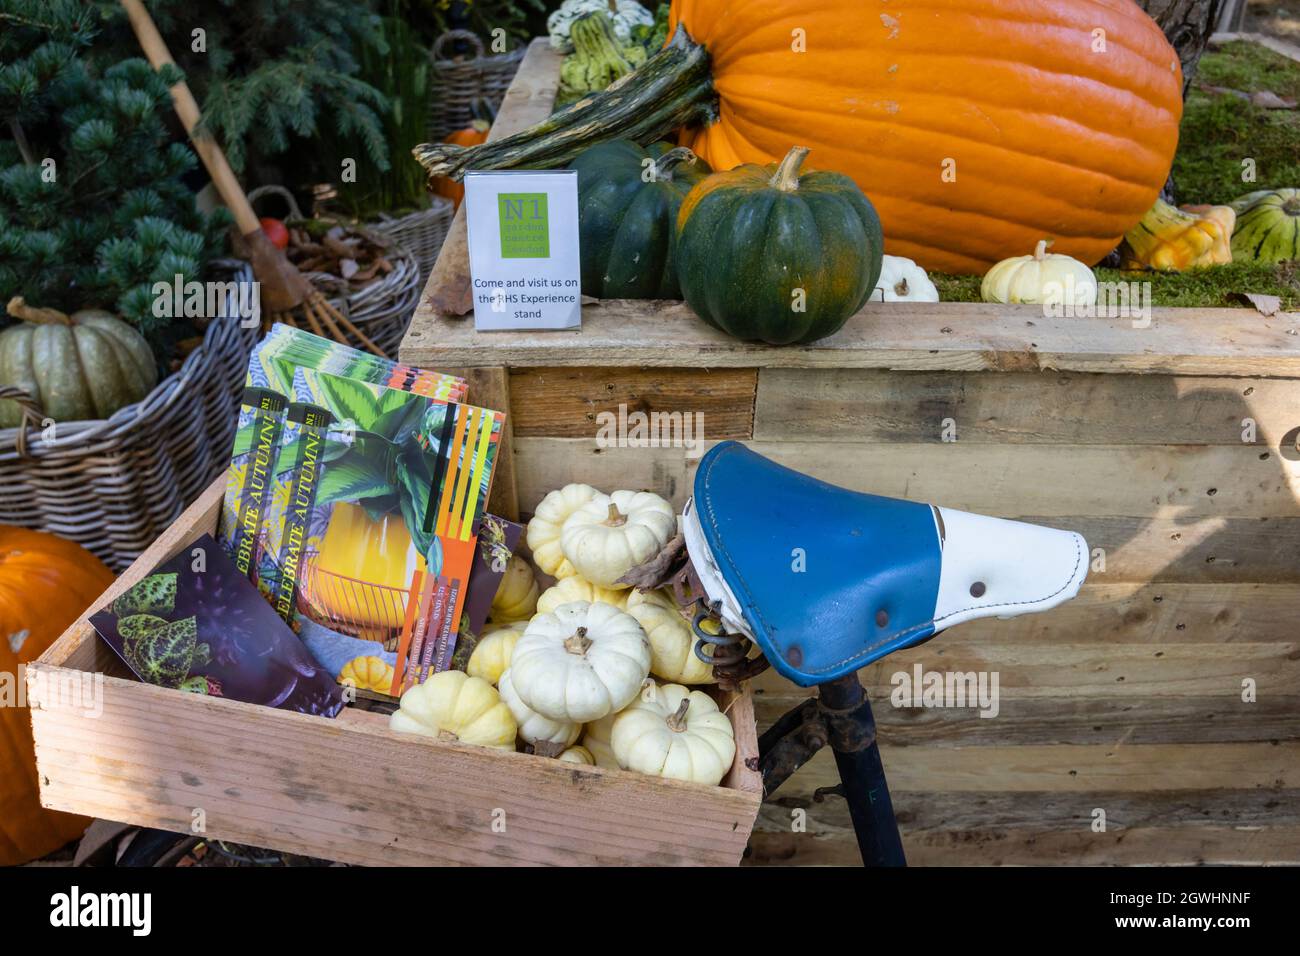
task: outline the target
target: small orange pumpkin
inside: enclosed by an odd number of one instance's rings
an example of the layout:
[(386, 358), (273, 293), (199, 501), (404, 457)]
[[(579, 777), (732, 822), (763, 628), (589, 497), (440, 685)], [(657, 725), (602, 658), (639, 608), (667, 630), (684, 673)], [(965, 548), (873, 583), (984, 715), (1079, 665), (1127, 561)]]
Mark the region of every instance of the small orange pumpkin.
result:
[(40, 805), (30, 719), (27, 708), (13, 706), (23, 678), (19, 667), (39, 657), (82, 612), (93, 605), (114, 580), (114, 574), (88, 551), (55, 535), (0, 525), (0, 866), (20, 864), (52, 852), (82, 833), (90, 821), (83, 817), (45, 810)]
[[(478, 145), (485, 142), (495, 117), (495, 110), (486, 99), (480, 98), (471, 105), (472, 120), (469, 126), (452, 132), (442, 141), (454, 145), (468, 147)], [(446, 177), (437, 177), (432, 180), (432, 190), (435, 194), (452, 200), (455, 208), (459, 208), (464, 196), (464, 184)]]

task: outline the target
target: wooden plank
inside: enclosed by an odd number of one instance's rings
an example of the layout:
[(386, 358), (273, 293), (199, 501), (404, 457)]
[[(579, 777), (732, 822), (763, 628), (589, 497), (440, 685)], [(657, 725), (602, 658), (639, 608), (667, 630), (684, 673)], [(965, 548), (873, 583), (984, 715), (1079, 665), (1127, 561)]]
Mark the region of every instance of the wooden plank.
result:
[[(1149, 792), (1106, 791), (1081, 795), (1046, 791), (1011, 794), (994, 791), (976, 794), (937, 792), (900, 792), (895, 802), (900, 825), (909, 833), (979, 830), (989, 828), (1052, 830), (1091, 830), (1094, 808), (1105, 809), (1107, 829), (1198, 826), (1213, 821), (1244, 827), (1271, 825), (1300, 827), (1300, 789), (1223, 789), (1219, 790), (1173, 790)], [(765, 803), (756, 826), (767, 832), (789, 832), (795, 810), (804, 810), (810, 831), (852, 830), (845, 800), (834, 798), (817, 801), (801, 797), (777, 796)]]
[(1176, 375), (1300, 377), (1300, 313), (1266, 316), (1239, 309), (1154, 309), (1150, 327), (1136, 328), (1126, 319), (1049, 318), (1037, 307), (981, 304), (869, 303), (834, 336), (806, 345), (774, 346), (736, 341), (698, 319), (683, 302), (609, 300), (583, 306), (583, 327), (576, 331), (476, 333), (471, 322), (445, 316), (424, 305), (417, 311), (402, 347), (407, 360), (423, 366), (506, 365), (512, 367), (594, 366), (740, 368), (869, 368), (922, 371), (1042, 371), (1162, 373)]
[[(941, 444), (753, 441), (746, 443), (755, 451), (789, 467), (849, 489), (993, 515), (1123, 515), (1172, 519), (1300, 517), (1300, 465), (1251, 447), (1086, 445), (1065, 449), (1055, 446), (946, 443)], [(574, 475), (591, 466), (595, 476), (587, 481), (600, 488), (622, 473), (639, 488), (667, 473), (677, 478), (676, 489), (683, 490), (680, 479), (694, 474), (696, 448), (603, 448), (594, 437), (585, 439), (519, 438), (515, 453), (528, 460), (520, 465), (520, 500), (526, 510), (554, 485), (538, 488), (553, 472)], [(706, 432), (705, 450), (717, 442)]]
[(595, 437), (605, 420), (616, 422), (632, 413), (691, 416), (690, 423), (712, 439), (748, 439), (753, 435), (754, 404), (758, 373), (752, 369), (730, 369), (538, 368), (511, 370), (510, 385), (515, 436)]
[(800, 442), (824, 440), (863, 442), (939, 443), (949, 439), (965, 444), (1224, 445), (1242, 448), (1248, 419), (1254, 423), (1254, 443), (1262, 454), (1274, 448), (1300, 425), (1300, 380), (1037, 372), (1004, 374), (895, 372), (866, 369), (766, 369), (760, 370), (753, 435), (758, 440)]
[[(1290, 696), (1300, 688), (1300, 644), (1293, 642), (1138, 645), (1112, 644), (993, 643), (965, 640), (957, 628), (919, 646), (898, 651), (858, 672), (861, 681), (882, 709), (891, 707), (891, 694), (900, 673), (912, 678), (916, 665), (927, 671), (997, 674), (999, 697), (1064, 699), (1074, 696), (1149, 700), (1217, 695), (1226, 701), (1219, 706), (1252, 710), (1253, 704), (1242, 702), (1243, 679), (1253, 679), (1257, 696)], [(771, 669), (754, 680), (754, 689), (787, 697), (807, 695)], [(1295, 737), (1300, 740), (1300, 714), (1296, 714)]]
[(990, 515), (1122, 515), (1170, 518), (1300, 517), (1300, 465), (1249, 445), (1221, 446), (1082, 445), (1068, 448), (1038, 445), (984, 445), (964, 442), (924, 444), (862, 444), (842, 442), (754, 442), (749, 447), (773, 460), (844, 488), (932, 503)]
[[(1130, 745), (1123, 741), (1087, 746), (983, 746), (963, 748), (928, 746), (899, 747), (882, 738), (880, 749), (891, 792), (948, 792), (976, 794), (986, 792), (1057, 792), (1087, 799), (1099, 792), (1149, 793), (1176, 790), (1280, 790), (1300, 788), (1300, 740), (1251, 743), (1213, 743)], [(811, 798), (816, 789), (839, 782), (832, 754), (823, 750), (778, 790), (781, 797)]]
[(1046, 614), (1030, 614), (1008, 620), (988, 619), (966, 623), (946, 632), (936, 640), (990, 641), (1014, 644), (1031, 642), (1128, 644), (1141, 643), (1263, 642), (1295, 639), (1300, 612), (1300, 587), (1295, 584), (1221, 583), (1193, 584), (1169, 583), (1144, 584), (1103, 582), (1106, 575), (1096, 574), (1085, 584), (1076, 598)]
[[(1060, 699), (1002, 693), (997, 719), (983, 719), (976, 710), (895, 708), (888, 702), (888, 689), (872, 691), (878, 738), (898, 747), (932, 746), (949, 747), (1036, 745), (1091, 745), (1123, 741), (1127, 744), (1180, 744), (1262, 742), (1300, 737), (1300, 697), (1290, 688), (1283, 695), (1267, 694), (1251, 705), (1222, 694), (1149, 697), (1135, 695), (1079, 696), (1077, 691)], [(756, 687), (754, 702), (759, 729), (763, 730), (802, 701), (805, 694), (765, 692)]]
[[(487, 139), (495, 141), (526, 129), (550, 115), (558, 87), (558, 78), (562, 55), (551, 48), (545, 38), (536, 38), (531, 43), (506, 93)], [(416, 315), (430, 316), (436, 313), (451, 313), (459, 323), (472, 329), (472, 324), (461, 317), (471, 309), (470, 284), (465, 209), (463, 204), (456, 214), (426, 286)], [(404, 340), (400, 354), (407, 355), (408, 343)], [(502, 364), (498, 363), (458, 362), (454, 364)]]
[[(1095, 835), (1089, 831), (988, 830), (913, 834), (904, 831), (903, 844), (909, 866), (1005, 866), (1082, 865), (1101, 866), (1167, 865), (1206, 866), (1229, 865), (1294, 865), (1300, 862), (1300, 826), (1237, 827), (1213, 824), (1173, 828), (1157, 827), (1117, 830)], [(833, 840), (801, 834), (758, 832), (751, 841), (747, 865), (812, 866), (861, 866), (861, 859), (851, 832)]]
[[(44, 806), (186, 833), (201, 810), (207, 836), (359, 864), (696, 864), (731, 865), (738, 861), (760, 800), (757, 790), (708, 787), (595, 768), (574, 769), (557, 761), (393, 733), (379, 720), (336, 721), (108, 678), (97, 696), (103, 712), (91, 721), (68, 701), (37, 699), (31, 709)], [(28, 672), (31, 687), (58, 680), (62, 669), (38, 662)]]

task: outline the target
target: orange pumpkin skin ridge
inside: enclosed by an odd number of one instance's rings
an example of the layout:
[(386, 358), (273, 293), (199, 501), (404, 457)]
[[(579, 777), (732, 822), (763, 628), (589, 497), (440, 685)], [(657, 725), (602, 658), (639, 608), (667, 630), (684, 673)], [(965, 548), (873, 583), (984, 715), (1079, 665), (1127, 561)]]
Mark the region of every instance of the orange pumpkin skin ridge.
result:
[[(19, 667), (38, 658), (83, 611), (90, 608), (114, 580), (114, 574), (94, 556), (73, 543), (50, 534), (0, 525), (0, 672), (21, 678)], [(0, 706), (0, 866), (16, 865), (52, 852), (80, 834), (90, 822), (87, 818), (41, 809), (29, 713), (26, 708)], [(16, 651), (10, 641), (26, 631)]]
[[(887, 253), (913, 258), (930, 270), (979, 273), (1005, 257), (1026, 253), (1041, 238), (1055, 239), (1053, 250), (1092, 264), (1108, 253), (1153, 204), (1166, 180), (1178, 141), (1182, 82), (1177, 56), (1156, 24), (1131, 0), (894, 0), (885, 5), (848, 0), (673, 0), (670, 30), (681, 24), (710, 53), (721, 118), (707, 128), (685, 130), (680, 140), (717, 169), (778, 161), (794, 141), (812, 147), (808, 165), (847, 173), (861, 186), (883, 219)], [(795, 29), (804, 30), (806, 51), (791, 50)], [(1098, 31), (1104, 31), (1105, 52), (1094, 52)], [(950, 163), (956, 179), (944, 181), (945, 162)]]

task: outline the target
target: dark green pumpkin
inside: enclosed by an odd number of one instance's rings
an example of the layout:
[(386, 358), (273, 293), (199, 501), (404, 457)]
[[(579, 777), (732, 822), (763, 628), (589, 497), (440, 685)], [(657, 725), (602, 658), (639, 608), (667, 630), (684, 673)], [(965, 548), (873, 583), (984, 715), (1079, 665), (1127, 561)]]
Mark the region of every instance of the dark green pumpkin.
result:
[(1239, 198), (1230, 204), (1238, 215), (1230, 244), (1234, 261), (1254, 261), (1273, 263), (1300, 258), (1300, 189), (1289, 188), (1254, 192)]
[(796, 146), (781, 163), (764, 166), (748, 164), (712, 176), (695, 188), (683, 203), (678, 218), (677, 266), (685, 301), (710, 324), (738, 338), (778, 344), (809, 342), (834, 334), (868, 300), (882, 269), (883, 238), (879, 218), (869, 200), (849, 177), (835, 172), (811, 171), (800, 176), (799, 169), (808, 150)]
[(576, 157), (570, 166), (578, 172), (578, 204), (582, 292), (597, 298), (681, 299), (675, 259), (677, 213), (686, 194), (709, 174), (709, 168), (688, 149), (657, 142), (645, 149), (630, 141), (612, 141), (592, 147)]

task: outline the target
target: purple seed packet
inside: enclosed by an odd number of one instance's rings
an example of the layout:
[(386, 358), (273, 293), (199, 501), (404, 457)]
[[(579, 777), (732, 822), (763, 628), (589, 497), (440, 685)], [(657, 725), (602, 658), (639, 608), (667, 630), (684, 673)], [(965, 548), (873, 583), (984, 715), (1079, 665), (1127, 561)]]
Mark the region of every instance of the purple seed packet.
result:
[(485, 514), (478, 533), (477, 546), (471, 568), (467, 593), (460, 632), (450, 662), (440, 662), (439, 670), (450, 668), (464, 670), (487, 620), (492, 603), (510, 560), (524, 532), (524, 526), (490, 514)]
[(318, 665), (301, 641), (239, 570), (212, 536), (206, 533), (90, 618), (94, 628), (141, 680), (161, 686), (329, 717), (337, 716), (344, 704), (344, 690)]

